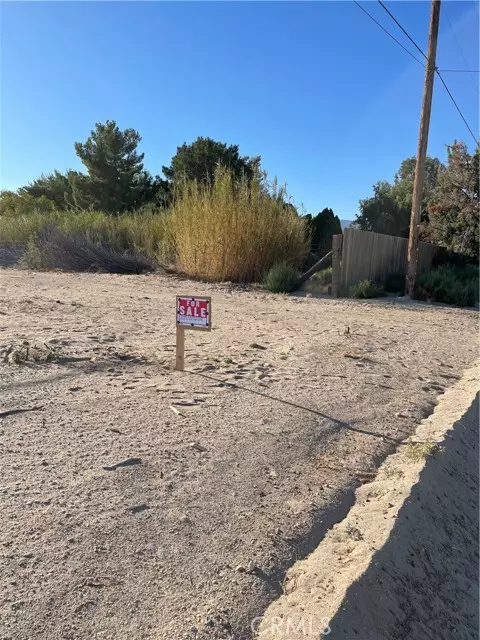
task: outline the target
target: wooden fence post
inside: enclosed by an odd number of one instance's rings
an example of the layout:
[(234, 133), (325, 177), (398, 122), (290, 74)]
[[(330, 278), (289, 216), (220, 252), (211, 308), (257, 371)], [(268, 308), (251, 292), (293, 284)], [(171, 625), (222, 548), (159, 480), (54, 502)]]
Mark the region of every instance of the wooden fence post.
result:
[(332, 236), (332, 293), (333, 297), (338, 297), (340, 293), (341, 277), (341, 263), (343, 234), (338, 234)]

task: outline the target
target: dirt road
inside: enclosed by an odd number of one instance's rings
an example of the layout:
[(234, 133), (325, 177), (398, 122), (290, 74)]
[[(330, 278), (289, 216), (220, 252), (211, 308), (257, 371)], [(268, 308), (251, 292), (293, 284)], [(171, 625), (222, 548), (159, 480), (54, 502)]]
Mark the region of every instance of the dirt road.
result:
[[(110, 639), (249, 638), (251, 623), (281, 591), (285, 570), (317, 545), (329, 526), (344, 515), (353, 501), (353, 492), (434, 407), (437, 398), (476, 357), (476, 312), (382, 301), (361, 302), (287, 297), (152, 276), (121, 276), (49, 273), (3, 270), (0, 274), (0, 343), (8, 360), (16, 352), (45, 354), (44, 362), (0, 363), (0, 430), (2, 518), (0, 556), (1, 636), (5, 639)], [(215, 328), (211, 333), (188, 333), (185, 373), (174, 372), (174, 296), (178, 293), (212, 295)], [(1, 415), (13, 409), (36, 409), (28, 412)]]

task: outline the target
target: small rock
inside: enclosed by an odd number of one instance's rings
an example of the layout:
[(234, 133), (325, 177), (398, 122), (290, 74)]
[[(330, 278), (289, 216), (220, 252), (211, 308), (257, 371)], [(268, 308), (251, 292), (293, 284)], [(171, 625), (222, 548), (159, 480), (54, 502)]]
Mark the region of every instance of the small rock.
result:
[(248, 570), (242, 565), (239, 565), (234, 569), (238, 572), (244, 573)]
[(196, 442), (191, 442), (189, 445), (190, 447), (200, 452), (206, 452), (207, 450), (207, 449)]
[(103, 469), (107, 471), (114, 471), (118, 468), (126, 467), (129, 466), (142, 464), (142, 459), (138, 458), (129, 458), (113, 465), (109, 466), (103, 466)]
[(144, 511), (150, 509), (149, 505), (142, 503), (143, 504), (136, 505), (132, 507), (129, 508), (129, 512), (130, 511), (135, 514), (135, 513), (139, 513)]

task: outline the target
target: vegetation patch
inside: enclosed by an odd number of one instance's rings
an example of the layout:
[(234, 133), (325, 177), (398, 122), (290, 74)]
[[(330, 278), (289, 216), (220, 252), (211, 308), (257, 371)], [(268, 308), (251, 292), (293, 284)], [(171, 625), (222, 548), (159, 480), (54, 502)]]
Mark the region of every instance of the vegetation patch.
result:
[(428, 441), (417, 443), (412, 443), (407, 445), (407, 455), (408, 459), (414, 462), (419, 462), (439, 452), (441, 449), (438, 443), (434, 442), (430, 440), (426, 440)]
[(475, 265), (468, 265), (463, 267), (457, 267), (443, 266), (429, 272), (421, 274), (418, 279), (416, 289), (416, 296), (418, 299), (425, 300), (432, 302), (441, 302), (458, 306), (472, 306), (479, 301), (479, 268)]
[(265, 287), (273, 293), (287, 293), (293, 291), (298, 284), (299, 274), (297, 270), (287, 263), (283, 262), (275, 265), (268, 272), (265, 282)]
[(350, 297), (362, 299), (381, 297), (385, 295), (385, 289), (380, 285), (375, 283), (370, 280), (363, 280), (354, 285), (350, 287), (349, 294), (350, 292)]
[(245, 177), (236, 180), (231, 171), (221, 168), (216, 169), (214, 185), (186, 182), (178, 186), (167, 220), (167, 229), (178, 268), (187, 275), (212, 281), (259, 282), (276, 261), (300, 266), (308, 249), (304, 220), (290, 207), (285, 204), (285, 192), (274, 184), (268, 192), (259, 177), (249, 180)]
[(27, 362), (44, 363), (52, 362), (59, 358), (60, 354), (57, 350), (53, 349), (47, 345), (41, 346), (24, 341), (20, 344), (11, 344), (5, 347), (2, 351), (1, 357), (3, 362), (7, 364), (23, 364)]
[(36, 270), (49, 269), (59, 269), (73, 271), (95, 271), (111, 273), (144, 273), (155, 269), (155, 262), (134, 250), (129, 250), (119, 253), (104, 243), (96, 244), (83, 234), (74, 232), (66, 233), (54, 225), (50, 225), (41, 230), (36, 237), (29, 240), (26, 251), (20, 262), (25, 266)]
[(311, 280), (318, 284), (322, 286), (326, 286), (332, 284), (332, 267), (328, 267), (317, 272), (312, 276)]

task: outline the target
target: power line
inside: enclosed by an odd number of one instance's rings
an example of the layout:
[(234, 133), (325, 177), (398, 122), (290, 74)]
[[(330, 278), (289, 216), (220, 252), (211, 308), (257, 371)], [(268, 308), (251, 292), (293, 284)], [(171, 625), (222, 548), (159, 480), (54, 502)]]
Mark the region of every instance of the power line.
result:
[(453, 97), (440, 72), (436, 68), (436, 74), (440, 79), (448, 94), (456, 108), (466, 126), (475, 142), (475, 144), (478, 144), (478, 140), (470, 127), (458, 105)]
[(368, 16), (394, 41), (410, 56), (419, 64), (423, 67), (424, 66), (422, 62), (407, 49), (385, 28), (365, 9), (355, 0), (353, 0), (354, 4), (356, 5)]
[(442, 73), (467, 73), (476, 74), (480, 73), (480, 70), (462, 69), (441, 69), (443, 70), (438, 70)]
[[(454, 98), (440, 72), (437, 67), (435, 70), (449, 96), (457, 110), (467, 128), (472, 136), (476, 144), (478, 144), (478, 140), (477, 138), (468, 124), (460, 108)], [(381, 0), (377, 0), (378, 2), (402, 31), (414, 45), (426, 60), (427, 57), (422, 50), (408, 33), (388, 9)]]
[(421, 54), (427, 61), (427, 57), (420, 47), (418, 45), (403, 27), (384, 4), (381, 0), (377, 0), (378, 2), (382, 7), (388, 14), (407, 37)]

